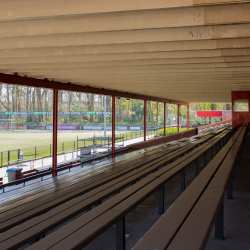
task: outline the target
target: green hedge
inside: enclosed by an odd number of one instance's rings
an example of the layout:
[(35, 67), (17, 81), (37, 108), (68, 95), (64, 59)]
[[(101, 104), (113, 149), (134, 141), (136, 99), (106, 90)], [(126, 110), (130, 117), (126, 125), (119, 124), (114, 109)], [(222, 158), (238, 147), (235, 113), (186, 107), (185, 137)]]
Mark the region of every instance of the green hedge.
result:
[[(177, 128), (175, 127), (171, 128), (166, 128), (166, 136), (170, 135), (178, 133), (177, 132)], [(164, 136), (164, 129), (161, 129), (157, 131), (156, 134), (160, 136)], [(182, 132), (187, 131), (187, 128), (181, 128), (180, 127), (179, 132)], [(195, 128), (190, 128), (190, 130), (193, 129)]]

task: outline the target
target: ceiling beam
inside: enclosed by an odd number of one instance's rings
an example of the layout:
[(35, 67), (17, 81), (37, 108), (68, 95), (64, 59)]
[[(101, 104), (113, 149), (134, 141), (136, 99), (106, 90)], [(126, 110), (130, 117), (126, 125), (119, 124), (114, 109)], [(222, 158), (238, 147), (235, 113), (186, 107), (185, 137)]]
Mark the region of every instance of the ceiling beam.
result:
[(27, 0), (23, 1), (17, 0), (8, 0), (6, 1), (0, 1), (0, 20), (13, 20), (31, 18), (60, 16), (75, 15), (94, 14), (98, 13), (119, 12), (127, 11), (148, 10), (152, 9), (175, 8), (187, 7), (196, 6), (202, 6), (215, 5), (228, 4), (233, 3), (233, 4), (250, 2), (250, 1), (246, 0), (167, 0), (129, 0), (125, 1), (109, 0), (93, 0), (90, 2), (87, 0), (60, 0), (60, 5), (58, 0)]

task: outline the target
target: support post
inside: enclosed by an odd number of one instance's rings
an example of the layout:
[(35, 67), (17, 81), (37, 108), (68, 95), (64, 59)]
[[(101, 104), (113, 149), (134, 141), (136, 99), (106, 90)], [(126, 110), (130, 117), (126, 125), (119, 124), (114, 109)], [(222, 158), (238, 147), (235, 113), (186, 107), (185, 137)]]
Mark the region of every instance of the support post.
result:
[(233, 179), (236, 180), (237, 178), (237, 172), (236, 168), (237, 166), (235, 162), (233, 169)]
[(218, 239), (223, 240), (224, 238), (224, 202), (222, 201), (217, 217), (215, 221), (215, 239)]
[(104, 146), (106, 146), (106, 96), (104, 96)]
[(166, 103), (164, 103), (164, 136), (166, 136)]
[(181, 190), (182, 192), (185, 191), (185, 170), (184, 168), (181, 172)]
[[(55, 89), (53, 91), (53, 161), (52, 170), (56, 170), (57, 166), (57, 120), (58, 102), (58, 91), (59, 90)], [(54, 178), (57, 174), (55, 171), (52, 175)]]
[(207, 165), (207, 156), (206, 151), (203, 156), (203, 161), (204, 169)]
[(198, 160), (194, 161), (194, 177), (196, 178), (198, 175)]
[(213, 158), (213, 147), (211, 147), (210, 151), (210, 155), (211, 159), (210, 160), (214, 159)]
[(113, 153), (112, 158), (114, 158), (115, 148), (115, 96), (112, 96), (112, 155)]
[(189, 130), (190, 123), (189, 122), (189, 105), (187, 105), (187, 129)]
[(158, 207), (158, 214), (160, 215), (164, 214), (164, 185), (162, 185), (159, 190), (158, 192), (159, 192)]
[(123, 218), (119, 220), (116, 224), (116, 250), (125, 250), (125, 217), (123, 217)]
[(181, 105), (177, 104), (177, 133), (179, 133), (179, 118), (180, 106)]
[(227, 187), (227, 199), (233, 199), (233, 172), (232, 172), (229, 179)]
[(147, 100), (144, 100), (144, 141), (146, 141), (146, 131), (147, 133), (146, 128), (146, 117), (147, 111), (146, 113), (147, 105)]

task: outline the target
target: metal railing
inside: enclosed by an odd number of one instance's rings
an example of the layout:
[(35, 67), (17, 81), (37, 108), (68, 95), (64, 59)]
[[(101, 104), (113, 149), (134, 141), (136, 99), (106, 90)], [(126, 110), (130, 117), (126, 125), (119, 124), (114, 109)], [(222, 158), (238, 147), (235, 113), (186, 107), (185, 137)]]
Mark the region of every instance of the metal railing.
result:
[[(68, 165), (64, 166), (62, 166), (63, 164), (58, 165), (56, 170), (50, 170), (46, 172), (42, 173), (35, 174), (34, 176), (27, 177), (25, 178), (0, 185), (0, 191), (2, 188), (2, 192), (4, 193), (6, 187), (15, 185), (22, 184), (23, 183), (25, 187), (25, 183), (28, 181), (30, 181), (39, 178), (41, 178), (41, 182), (42, 181), (44, 176), (48, 175), (52, 175), (53, 173), (57, 173), (61, 171), (63, 171), (69, 169), (69, 173), (74, 164), (78, 164), (80, 167), (80, 160), (77, 160), (77, 163), (70, 162)], [(124, 153), (129, 151), (130, 150), (129, 146), (128, 148), (126, 148), (118, 150), (114, 153), (110, 153), (93, 159), (87, 160), (83, 163), (85, 164), (83, 165), (90, 164), (95, 161), (99, 161), (103, 159), (112, 157), (114, 155), (124, 154)]]

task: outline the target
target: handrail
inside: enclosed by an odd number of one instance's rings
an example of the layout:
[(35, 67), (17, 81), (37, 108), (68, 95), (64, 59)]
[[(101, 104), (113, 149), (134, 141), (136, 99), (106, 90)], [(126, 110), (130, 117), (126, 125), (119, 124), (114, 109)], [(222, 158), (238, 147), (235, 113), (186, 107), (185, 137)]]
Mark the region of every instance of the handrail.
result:
[[(14, 181), (0, 185), (0, 189), (3, 189), (3, 193), (4, 193), (5, 187), (12, 186), (12, 185), (16, 185), (27, 182), (28, 181), (33, 180), (38, 178), (43, 177), (50, 174), (60, 172), (58, 171), (63, 171), (72, 168), (73, 162), (72, 164), (73, 160), (69, 165), (64, 167), (60, 167), (59, 169), (47, 171), (47, 172), (39, 174), (37, 174), (33, 176)], [(122, 149), (113, 153), (102, 156), (89, 160), (85, 161), (84, 164), (86, 164), (90, 163), (94, 161), (101, 160), (101, 159), (125, 152), (131, 149), (129, 148), (126, 148)]]
[(199, 131), (205, 129), (211, 128), (215, 126), (223, 125), (227, 123), (231, 123), (232, 121), (232, 119), (228, 119), (230, 120), (227, 120), (211, 124), (203, 126), (198, 127), (198, 129)]

